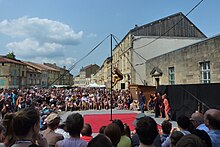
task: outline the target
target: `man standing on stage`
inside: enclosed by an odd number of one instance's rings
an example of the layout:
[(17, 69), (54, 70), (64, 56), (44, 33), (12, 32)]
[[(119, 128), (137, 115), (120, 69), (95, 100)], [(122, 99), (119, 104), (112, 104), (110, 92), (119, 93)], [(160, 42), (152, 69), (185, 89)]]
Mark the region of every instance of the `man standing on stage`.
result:
[(142, 113), (144, 113), (145, 105), (146, 102), (146, 98), (144, 94), (143, 95), (143, 91), (140, 91), (139, 96), (139, 106), (141, 110)]

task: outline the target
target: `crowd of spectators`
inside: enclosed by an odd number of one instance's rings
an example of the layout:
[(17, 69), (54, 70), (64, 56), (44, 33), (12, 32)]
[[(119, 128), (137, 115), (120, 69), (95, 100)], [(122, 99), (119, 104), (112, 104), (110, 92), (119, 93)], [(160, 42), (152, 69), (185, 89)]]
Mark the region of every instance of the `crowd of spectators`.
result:
[[(220, 110), (212, 109), (207, 110), (204, 115), (198, 112), (193, 113), (190, 118), (183, 115), (178, 117), (177, 122), (177, 128), (172, 127), (172, 123), (165, 119), (162, 123), (162, 133), (158, 133), (158, 128), (155, 119), (142, 113), (138, 113), (133, 123), (135, 129), (131, 134), (130, 127), (126, 124), (125, 124), (119, 119), (115, 119), (106, 126), (101, 126), (98, 135), (92, 135), (92, 127), (89, 123), (84, 123), (84, 119), (82, 115), (78, 113), (71, 113), (64, 122), (60, 123), (60, 116), (56, 113), (52, 113), (46, 118), (47, 126), (45, 130), (40, 131), (40, 111), (35, 107), (30, 106), (29, 108), (25, 108), (15, 113), (8, 113), (4, 116), (2, 124), (0, 126), (0, 146), (9, 147), (82, 147), (104, 147), (102, 146), (111, 147), (146, 147), (150, 146), (154, 147), (219, 147), (220, 143)], [(58, 129), (63, 130), (58, 132)]]
[(112, 100), (110, 91), (106, 89), (88, 88), (56, 89), (57, 88), (51, 89), (43, 89), (33, 88), (31, 89), (8, 89), (0, 90), (0, 108), (2, 115), (9, 112), (14, 112), (19, 110), (33, 105), (37, 107), (41, 110), (43, 114), (47, 113), (49, 111), (68, 111), (81, 110), (96, 109), (94, 110), (109, 109), (112, 104), (112, 108), (125, 109), (129, 109), (132, 102), (133, 101), (129, 90), (116, 90), (112, 92)]
[[(132, 101), (131, 95), (129, 91), (125, 91), (117, 90), (112, 93), (113, 98), (111, 103), (110, 98), (111, 94), (108, 90), (100, 89), (24, 89), (22, 90), (5, 90), (1, 92), (1, 104), (2, 122), (0, 125), (0, 146), (9, 147), (88, 147), (100, 147), (104, 146), (109, 147), (146, 147), (150, 146), (161, 147), (192, 147), (220, 147), (220, 110), (214, 109), (209, 109), (203, 114), (199, 112), (195, 112), (189, 117), (182, 115), (177, 118), (177, 128), (172, 127), (171, 122), (167, 119), (162, 122), (162, 133), (158, 131), (157, 123), (154, 118), (145, 115), (145, 113), (138, 113), (133, 123), (135, 130), (130, 130), (129, 125), (125, 124), (119, 119), (115, 119), (109, 124), (100, 128), (98, 135), (92, 135), (92, 127), (89, 123), (84, 123), (84, 117), (79, 113), (71, 113), (64, 122), (60, 121), (59, 111), (96, 109), (94, 110), (109, 109), (109, 107), (118, 108), (121, 100), (123, 104), (123, 109), (128, 109)], [(73, 105), (71, 108), (69, 103)]]

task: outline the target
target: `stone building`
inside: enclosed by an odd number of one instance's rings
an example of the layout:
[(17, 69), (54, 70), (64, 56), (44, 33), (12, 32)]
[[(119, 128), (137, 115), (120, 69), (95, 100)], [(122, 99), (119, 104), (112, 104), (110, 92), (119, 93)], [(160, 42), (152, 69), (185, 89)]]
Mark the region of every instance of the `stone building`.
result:
[(58, 80), (60, 85), (73, 85), (73, 75), (69, 72), (71, 71), (67, 70), (65, 66), (62, 68), (56, 65), (56, 63), (53, 64), (49, 63), (42, 63), (45, 65), (51, 67), (60, 71), (60, 75)]
[(220, 81), (220, 35), (212, 37), (196, 43), (180, 48), (174, 51), (169, 52), (153, 58), (146, 61), (145, 66), (146, 74), (145, 78), (148, 85), (153, 85), (155, 86), (163, 84), (163, 85), (182, 84), (187, 84), (210, 83), (219, 83)]
[(150, 23), (146, 24), (142, 26), (135, 26), (135, 28), (130, 30), (127, 34), (118, 45), (114, 48), (113, 53), (113, 65), (119, 68), (124, 75), (123, 80), (118, 83), (115, 88), (120, 88), (124, 87), (126, 90), (130, 84), (149, 85), (148, 80), (146, 76), (149, 73), (146, 69), (146, 65), (149, 59), (151, 59), (161, 55), (189, 45), (203, 40), (207, 37), (183, 14), (181, 13), (177, 13), (166, 17)]
[(27, 86), (30, 87), (34, 87), (47, 88), (48, 86), (48, 69), (44, 67), (41, 66), (41, 64), (31, 62), (27, 61), (23, 61), (27, 66)]
[(80, 74), (75, 77), (74, 80), (74, 86), (78, 86), (83, 87), (88, 85), (91, 84), (92, 81), (91, 76), (95, 74), (98, 70), (100, 67), (96, 64), (91, 64), (85, 67), (82, 67), (80, 70)]
[(0, 88), (22, 88), (27, 86), (26, 83), (26, 74), (27, 68), (26, 64), (25, 64), (19, 60), (15, 59), (10, 59), (4, 56), (0, 56)]
[(112, 87), (111, 86), (111, 57), (108, 57), (103, 63), (102, 65), (95, 74), (94, 77), (96, 79), (96, 83), (100, 85), (104, 85), (108, 88)]

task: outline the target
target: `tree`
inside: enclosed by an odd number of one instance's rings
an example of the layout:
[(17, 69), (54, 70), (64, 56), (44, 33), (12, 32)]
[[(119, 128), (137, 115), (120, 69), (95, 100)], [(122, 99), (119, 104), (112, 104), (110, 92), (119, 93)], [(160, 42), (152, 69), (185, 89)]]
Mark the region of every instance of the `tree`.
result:
[(6, 55), (6, 57), (11, 59), (15, 59), (16, 56), (15, 55), (13, 51), (9, 53)]

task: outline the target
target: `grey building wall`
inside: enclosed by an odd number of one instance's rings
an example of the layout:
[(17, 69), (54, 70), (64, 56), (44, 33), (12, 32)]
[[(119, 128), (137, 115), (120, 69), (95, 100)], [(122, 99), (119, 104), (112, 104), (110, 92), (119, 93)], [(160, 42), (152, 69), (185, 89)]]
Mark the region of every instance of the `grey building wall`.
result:
[[(153, 68), (152, 64), (153, 65), (159, 68), (163, 73), (161, 77), (159, 77), (160, 79), (160, 85), (163, 84), (169, 84), (169, 77), (168, 68), (170, 67), (174, 67), (175, 71), (175, 84), (194, 84), (201, 83), (201, 72), (200, 63), (205, 61), (209, 61), (210, 65), (211, 83), (219, 83), (220, 81), (220, 34), (219, 36), (213, 37), (197, 43), (184, 47), (179, 49), (159, 56), (148, 60), (146, 64), (145, 65), (146, 74), (145, 78), (149, 86), (150, 85), (155, 85), (155, 81), (154, 77), (150, 74)], [(151, 64), (147, 64), (150, 62)]]
[[(146, 75), (148, 75), (154, 67), (156, 65), (159, 63), (154, 63), (149, 59), (151, 59), (161, 55), (175, 50), (194, 43), (201, 41), (201, 39), (195, 38), (174, 37), (165, 37), (158, 39), (155, 42), (156, 37), (152, 37), (140, 36), (135, 38), (133, 41), (132, 61), (134, 68), (136, 71), (136, 73), (133, 69), (132, 74), (132, 79), (131, 83), (141, 85), (146, 83), (146, 81), (148, 85), (150, 79), (146, 79)], [(146, 46), (145, 45), (149, 43), (151, 42), (153, 42), (152, 43)], [(140, 54), (143, 58), (139, 57)], [(146, 60), (142, 59), (145, 58)], [(145, 61), (148, 60), (147, 62)]]

